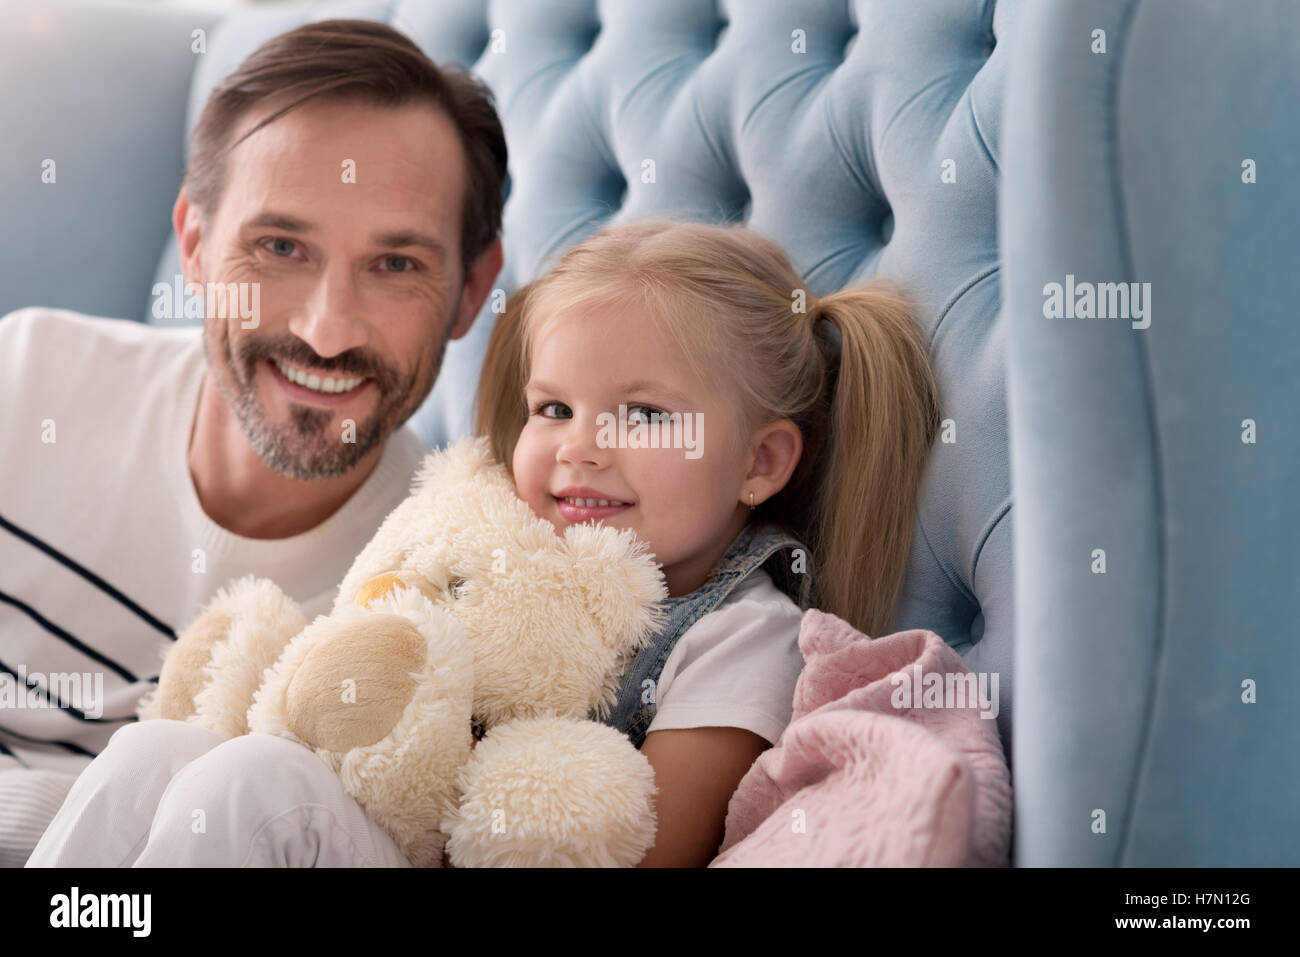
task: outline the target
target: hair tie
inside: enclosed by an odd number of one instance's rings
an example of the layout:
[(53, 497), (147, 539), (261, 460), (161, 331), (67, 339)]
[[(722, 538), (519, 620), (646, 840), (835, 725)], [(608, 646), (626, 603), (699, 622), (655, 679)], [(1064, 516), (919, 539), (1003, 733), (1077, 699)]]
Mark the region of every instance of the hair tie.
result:
[(825, 307), (825, 299), (820, 299), (815, 301), (811, 312), (812, 318), (810, 327), (814, 337), (823, 351), (828, 361), (834, 361), (842, 342), (841, 333), (839, 327), (830, 317)]
[(818, 324), (824, 322), (829, 323), (831, 321), (824, 308), (824, 299), (815, 299), (811, 310), (812, 322), (815, 331)]

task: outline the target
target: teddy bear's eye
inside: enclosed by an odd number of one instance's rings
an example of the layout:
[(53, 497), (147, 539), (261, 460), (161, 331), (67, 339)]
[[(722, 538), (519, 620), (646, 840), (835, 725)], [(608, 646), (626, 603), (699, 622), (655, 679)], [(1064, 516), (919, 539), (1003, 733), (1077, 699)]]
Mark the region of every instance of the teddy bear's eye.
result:
[(458, 577), (449, 581), (448, 588), (448, 592), (453, 599), (461, 597), (467, 585), (466, 579)]

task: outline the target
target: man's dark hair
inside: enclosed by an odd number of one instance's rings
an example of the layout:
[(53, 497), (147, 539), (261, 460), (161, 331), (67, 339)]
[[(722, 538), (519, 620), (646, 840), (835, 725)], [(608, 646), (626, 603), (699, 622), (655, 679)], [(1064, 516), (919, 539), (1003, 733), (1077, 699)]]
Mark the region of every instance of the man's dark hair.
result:
[[(408, 37), (388, 26), (374, 21), (333, 19), (308, 24), (272, 38), (257, 49), (213, 91), (191, 136), (189, 160), (183, 186), (191, 201), (208, 212), (217, 208), (224, 188), (225, 154), (249, 136), (310, 99), (355, 99), (393, 108), (424, 100), (441, 108), (457, 129), (466, 161), (467, 183), (461, 210), (462, 281), (467, 277), (472, 264), (501, 232), (507, 159), (506, 141), (491, 91), (460, 64), (439, 68)], [(287, 96), (290, 102), (258, 123), (234, 144), (227, 141), (235, 125), (258, 103)]]

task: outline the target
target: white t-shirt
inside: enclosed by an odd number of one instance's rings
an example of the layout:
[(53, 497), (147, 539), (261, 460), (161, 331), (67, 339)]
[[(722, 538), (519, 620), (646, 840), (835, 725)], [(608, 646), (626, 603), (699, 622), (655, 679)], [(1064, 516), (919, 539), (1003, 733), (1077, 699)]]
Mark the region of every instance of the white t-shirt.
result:
[(137, 702), (159, 672), (162, 651), (196, 616), (204, 603), (232, 579), (251, 573), (270, 578), (301, 605), (308, 619), (328, 611), (344, 574), (388, 513), (407, 497), (415, 470), (428, 449), (409, 426), (396, 430), (364, 484), (330, 517), (310, 531), (284, 539), (258, 540), (235, 535), (215, 523), (202, 509), (188, 469), (187, 452), (205, 365), (199, 327), (159, 329), (131, 321), (93, 318), (62, 310), (32, 308), (0, 319), (0, 681), (24, 671), (28, 675), (60, 673), (102, 675), (101, 718), (93, 721), (84, 709), (0, 707), (0, 770), (22, 766), (77, 773), (102, 749), (113, 732), (133, 718)]
[(646, 733), (662, 730), (720, 726), (745, 728), (774, 744), (792, 717), (794, 688), (805, 661), (797, 644), (802, 613), (797, 604), (775, 586), (770, 577), (760, 567), (738, 583), (721, 605), (704, 615), (681, 635), (667, 659), (656, 688), (657, 711)]

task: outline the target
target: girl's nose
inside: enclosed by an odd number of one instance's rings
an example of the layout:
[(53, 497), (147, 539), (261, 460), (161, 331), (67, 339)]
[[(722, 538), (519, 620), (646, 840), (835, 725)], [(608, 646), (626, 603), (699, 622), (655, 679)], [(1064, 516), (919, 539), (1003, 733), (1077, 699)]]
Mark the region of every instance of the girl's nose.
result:
[(580, 422), (575, 418), (565, 430), (557, 450), (557, 461), (567, 464), (579, 464), (599, 468), (607, 462), (607, 450), (599, 447), (596, 430)]

